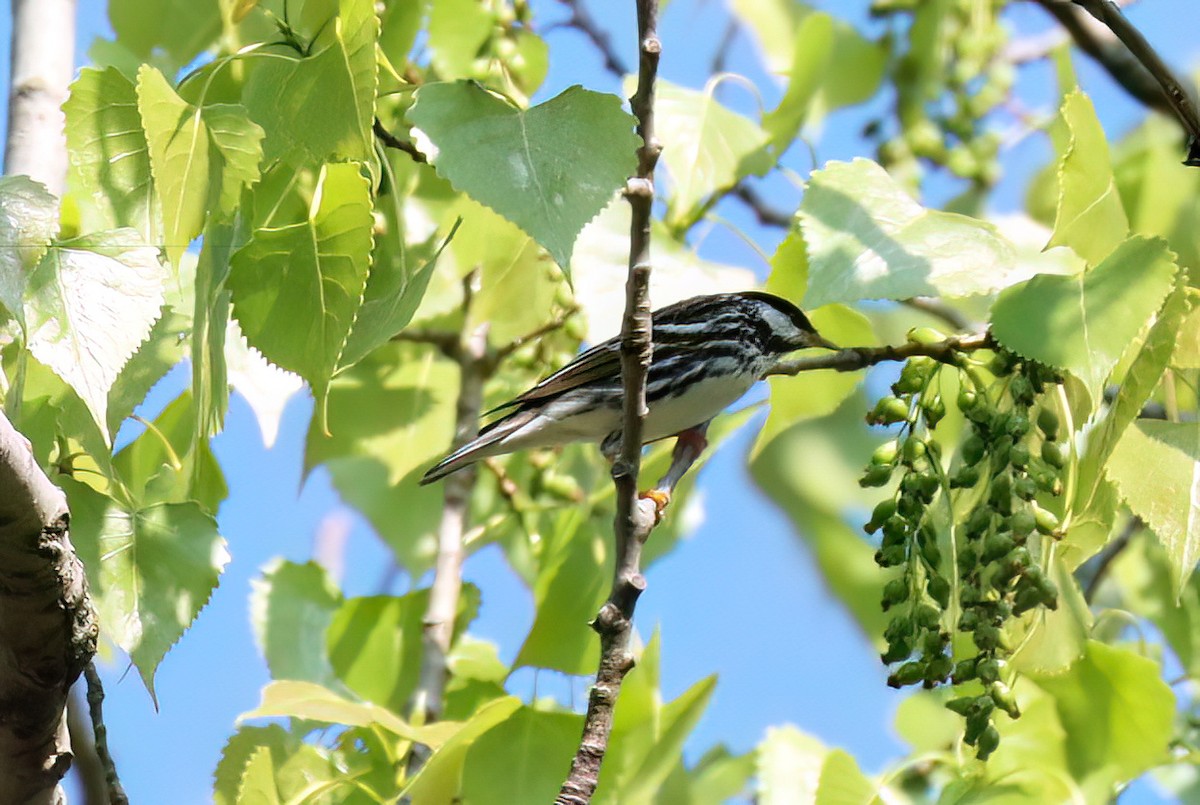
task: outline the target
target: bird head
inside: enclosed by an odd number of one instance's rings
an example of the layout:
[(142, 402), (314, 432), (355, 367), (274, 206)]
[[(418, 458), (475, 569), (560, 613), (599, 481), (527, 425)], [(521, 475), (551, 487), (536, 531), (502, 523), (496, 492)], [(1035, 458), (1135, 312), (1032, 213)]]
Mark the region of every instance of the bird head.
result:
[(835, 350), (840, 348), (820, 335), (805, 314), (793, 303), (779, 296), (759, 291), (752, 291), (741, 294), (745, 298), (759, 304), (761, 316), (768, 325), (771, 333), (767, 346), (770, 350), (781, 354), (805, 348), (818, 347)]

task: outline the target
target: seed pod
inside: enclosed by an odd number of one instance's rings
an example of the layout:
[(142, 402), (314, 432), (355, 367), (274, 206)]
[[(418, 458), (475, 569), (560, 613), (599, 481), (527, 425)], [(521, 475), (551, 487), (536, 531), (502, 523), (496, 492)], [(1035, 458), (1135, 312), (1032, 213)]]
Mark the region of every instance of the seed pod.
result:
[[(952, 683), (958, 685), (975, 679), (977, 675), (977, 666), (978, 658), (969, 658), (960, 661), (956, 664), (952, 674)], [(956, 701), (965, 701), (964, 708), (969, 707), (973, 697), (962, 700), (953, 700)], [(952, 708), (961, 715), (965, 715), (968, 713)], [(950, 708), (950, 702), (946, 704)]]
[(893, 546), (895, 547), (882, 548), (874, 554), (876, 563), (882, 567), (896, 567), (902, 565), (906, 560), (905, 549), (901, 546)]
[[(965, 696), (950, 700), (945, 703), (945, 707), (958, 715), (966, 717), (972, 713), (976, 697), (972, 696)], [(960, 684), (960, 681), (968, 681), (965, 679), (959, 680), (959, 670), (966, 661), (958, 663), (955, 669), (953, 680), (954, 684)]]
[(1016, 512), (1009, 518), (1008, 525), (1014, 534), (1023, 535), (1027, 535), (1031, 533), (1036, 526), (1036, 522), (1033, 513), (1027, 509), (1022, 509)]
[(976, 673), (982, 683), (989, 684), (999, 681), (1000, 664), (994, 657), (986, 657), (979, 660), (976, 667)]
[(911, 465), (927, 453), (925, 442), (919, 438), (910, 435), (904, 442), (902, 448), (902, 453), (905, 463)]
[(995, 355), (989, 365), (989, 370), (998, 377), (1002, 377), (1011, 373), (1017, 361), (1016, 355), (1000, 349)]
[(911, 643), (907, 637), (901, 637), (889, 642), (887, 650), (879, 656), (882, 662), (889, 665), (907, 658), (912, 655)]
[(1041, 604), (1042, 597), (1039, 591), (1035, 586), (1020, 586), (1013, 600), (1013, 613), (1018, 616), (1035, 608)]
[(1006, 507), (1011, 512), (1011, 501), (1013, 481), (1011, 473), (1002, 472), (992, 480), (988, 498), (994, 509), (1003, 512)]
[(946, 406), (940, 395), (937, 395), (932, 397), (922, 396), (921, 405), (926, 423), (929, 428), (935, 428), (936, 426), (946, 414)]
[(935, 569), (939, 567), (941, 558), (940, 549), (936, 542), (929, 542), (921, 545), (921, 550), (922, 556), (929, 567)]
[(1015, 480), (1013, 487), (1013, 494), (1019, 498), (1026, 501), (1032, 500), (1036, 496), (1037, 490), (1037, 483), (1030, 477), (1026, 475)]
[(947, 608), (949, 604), (951, 589), (948, 581), (940, 575), (930, 575), (927, 585), (927, 590), (930, 596), (943, 608)]
[(991, 697), (997, 707), (1005, 711), (1010, 717), (1015, 719), (1020, 716), (1020, 710), (1013, 694), (1010, 688), (1002, 682), (995, 682), (990, 689)]
[(977, 648), (981, 651), (986, 652), (994, 650), (999, 644), (999, 630), (995, 627), (989, 624), (978, 624), (973, 633), (973, 638)]
[(945, 341), (949, 337), (945, 334), (931, 327), (922, 327), (910, 329), (907, 334), (907, 340), (911, 343), (927, 346), (935, 345)]
[(900, 515), (915, 521), (921, 517), (924, 511), (924, 505), (918, 497), (912, 493), (902, 494), (897, 501), (897, 508)]
[(926, 603), (922, 603), (916, 607), (913, 617), (913, 621), (920, 627), (928, 629), (935, 629), (940, 625), (941, 613), (938, 608)]
[(894, 578), (884, 586), (882, 594), (882, 607), (885, 612), (892, 606), (904, 602), (908, 598), (910, 590), (906, 579), (902, 578)]
[(870, 519), (864, 526), (864, 531), (869, 534), (876, 532), (883, 526), (884, 522), (890, 518), (895, 512), (896, 504), (894, 499), (888, 498), (876, 505), (873, 511)]
[(897, 439), (891, 439), (879, 445), (874, 451), (869, 462), (875, 466), (889, 466), (894, 464), (899, 452), (899, 443)]
[(1035, 398), (1033, 386), (1029, 378), (1022, 374), (1016, 374), (1010, 383), (1009, 388), (1009, 392), (1015, 403), (1026, 406), (1031, 404)]
[(906, 421), (908, 417), (909, 407), (907, 403), (895, 396), (888, 396), (881, 399), (867, 417), (868, 424), (885, 425)]
[(1051, 472), (1040, 472), (1033, 476), (1038, 488), (1055, 496), (1062, 494), (1063, 488), (1061, 480)]
[(987, 531), (991, 524), (991, 512), (985, 507), (979, 506), (972, 511), (965, 525), (966, 534), (970, 537), (978, 536)]
[(1058, 518), (1052, 513), (1033, 504), (1032, 506), (1037, 532), (1050, 536), (1060, 537), (1058, 531), (1060, 524)]
[(1047, 440), (1054, 441), (1057, 437), (1059, 426), (1059, 418), (1056, 412), (1048, 406), (1043, 406), (1038, 413), (1037, 424), (1039, 429), (1044, 435)]
[(960, 411), (966, 413), (976, 407), (979, 403), (979, 397), (976, 391), (964, 384), (960, 388), (956, 400), (956, 404)]
[(988, 563), (993, 562), (1003, 557), (1011, 551), (1015, 546), (1015, 542), (1009, 534), (1005, 533), (997, 533), (988, 537), (984, 544), (982, 555), (983, 561)]
[(882, 529), (885, 537), (889, 538), (904, 537), (908, 531), (908, 521), (904, 518), (898, 515), (892, 515), (883, 522)]
[(983, 458), (986, 453), (986, 444), (979, 434), (975, 433), (965, 440), (962, 447), (962, 457), (965, 464), (969, 466), (977, 464)]
[(1044, 576), (1036, 585), (1038, 591), (1041, 597), (1041, 603), (1049, 609), (1056, 610), (1058, 601), (1058, 586), (1050, 579)]
[(1058, 443), (1049, 441), (1045, 441), (1042, 446), (1041, 453), (1042, 460), (1047, 464), (1056, 469), (1060, 469), (1064, 467), (1066, 462), (1063, 446)]
[(978, 614), (972, 610), (966, 610), (960, 615), (959, 622), (959, 631), (967, 632), (975, 629), (979, 622)]
[(984, 731), (990, 726), (990, 714), (983, 713), (976, 709), (973, 709), (967, 719), (963, 739), (968, 745), (975, 745)]
[(880, 487), (886, 485), (890, 479), (892, 474), (892, 467), (889, 465), (880, 465), (872, 464), (867, 467), (859, 481), (860, 486), (865, 488), (872, 487)]
[(949, 678), (954, 668), (954, 664), (950, 657), (940, 654), (929, 661), (926, 667), (924, 682), (927, 687), (932, 687), (945, 681)]
[(918, 661), (912, 661), (904, 664), (888, 677), (887, 683), (890, 687), (897, 688), (918, 683), (924, 679), (925, 673), (925, 664)]
[(1028, 447), (1024, 444), (1018, 443), (1013, 446), (1009, 453), (1009, 463), (1014, 467), (1022, 470), (1027, 467), (1030, 459), (1030, 453)]
[(972, 488), (978, 483), (979, 477), (979, 471), (977, 467), (963, 465), (950, 480), (950, 487), (967, 489)]
[(896, 394), (919, 392), (923, 389), (933, 368), (934, 361), (924, 356), (918, 356), (908, 360), (902, 368), (899, 378), (892, 388)]
[(989, 724), (978, 737), (976, 744), (976, 755), (979, 760), (985, 760), (998, 748), (1000, 741), (1000, 736), (997, 728), (993, 725)]

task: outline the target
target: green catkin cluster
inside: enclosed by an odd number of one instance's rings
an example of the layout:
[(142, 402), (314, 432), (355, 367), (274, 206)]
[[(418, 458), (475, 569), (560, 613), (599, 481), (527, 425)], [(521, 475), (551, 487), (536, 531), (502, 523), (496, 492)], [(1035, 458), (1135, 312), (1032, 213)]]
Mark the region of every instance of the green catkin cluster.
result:
[(1005, 4), (1002, 0), (956, 0), (940, 4), (922, 3), (911, 0), (873, 0), (871, 14), (885, 19), (911, 15), (907, 49), (900, 57), (896, 80), (897, 96), (896, 115), (901, 132), (880, 145), (880, 163), (901, 175), (919, 172), (915, 162), (922, 158), (980, 186), (991, 186), (999, 177), (999, 136), (986, 125), (987, 117), (1008, 101), (1015, 79), (1015, 69), (1004, 53), (1009, 37), (1000, 17)]
[[(946, 706), (966, 718), (965, 740), (983, 760), (997, 748), (1000, 736), (991, 719), (998, 708), (1015, 719), (1020, 711), (1005, 678), (1008, 651), (1001, 630), (1007, 622), (1037, 607), (1056, 608), (1058, 590), (1039, 563), (1048, 542), (1059, 537), (1056, 515), (1038, 505), (1037, 497), (1062, 494), (1061, 472), (1066, 462), (1055, 399), (1045, 391), (1062, 380), (1051, 370), (1001, 350), (986, 368), (995, 380), (986, 386), (972, 358), (957, 353), (951, 365), (924, 356), (908, 360), (888, 397), (882, 398), (866, 418), (871, 425), (900, 425), (900, 434), (877, 449), (860, 482), (864, 487), (883, 486), (899, 473), (896, 493), (876, 507), (864, 530), (882, 535), (876, 561), (882, 567), (899, 571), (883, 587), (882, 610), (894, 614), (885, 632), (887, 648), (880, 658), (894, 668), (887, 682), (892, 686), (977, 683), (982, 692), (953, 699)], [(941, 395), (941, 372), (958, 373), (959, 389), (955, 403), (969, 424), (954, 474), (945, 476), (934, 431), (947, 410)], [(938, 495), (948, 496), (957, 521), (947, 529), (945, 500)], [(919, 343), (933, 336), (915, 330), (909, 337)], [(955, 631), (970, 638), (953, 641)], [(964, 657), (964, 646), (974, 649)]]

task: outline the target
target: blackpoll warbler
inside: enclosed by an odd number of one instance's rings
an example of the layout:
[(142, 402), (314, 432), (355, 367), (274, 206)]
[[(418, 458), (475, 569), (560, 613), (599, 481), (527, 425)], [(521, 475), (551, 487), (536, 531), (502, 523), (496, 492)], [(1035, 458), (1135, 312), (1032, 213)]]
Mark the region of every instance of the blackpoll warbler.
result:
[[(784, 354), (807, 347), (838, 348), (818, 334), (802, 311), (791, 302), (766, 292), (748, 291), (694, 297), (663, 307), (652, 314), (653, 356), (645, 389), (648, 408), (642, 439), (647, 443), (694, 430), (702, 443), (706, 423), (744, 394)], [(612, 460), (620, 451), (623, 394), (620, 373), (620, 339), (616, 336), (584, 352), (567, 365), (516, 398), (493, 410), (514, 409), (481, 429), (477, 437), (450, 454), (427, 472), (420, 483), (431, 483), (480, 459), (524, 449), (552, 446), (579, 440), (600, 441), (604, 454)]]

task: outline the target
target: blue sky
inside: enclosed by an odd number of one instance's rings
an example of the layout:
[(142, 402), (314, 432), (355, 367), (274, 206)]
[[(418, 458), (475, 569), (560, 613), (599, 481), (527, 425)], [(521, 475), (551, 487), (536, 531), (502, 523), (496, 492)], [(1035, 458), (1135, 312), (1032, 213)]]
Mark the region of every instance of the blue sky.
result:
[[(904, 751), (890, 727), (899, 696), (884, 685), (885, 671), (852, 622), (827, 594), (804, 546), (785, 519), (749, 482), (743, 459), (752, 435), (748, 430), (721, 450), (705, 469), (706, 523), (648, 573), (649, 588), (639, 603), (637, 625), (643, 635), (662, 629), (664, 694), (672, 699), (700, 678), (715, 673), (721, 677), (709, 709), (687, 745), (692, 758), (719, 740), (740, 752), (752, 748), (767, 726), (789, 722), (853, 753), (867, 770), (875, 771)], [(301, 454), (312, 402), (298, 396), (287, 408), (276, 447), (264, 451), (253, 415), (241, 398), (233, 398), (225, 432), (213, 442), (232, 491), (218, 518), (234, 558), (211, 602), (158, 670), (159, 712), (123, 657), (103, 663), (110, 741), (132, 802), (206, 803), (211, 799), (211, 773), (238, 714), (255, 706), (268, 673), (253, 644), (248, 618), (250, 583), (270, 557), (310, 558), (314, 535), (326, 517), (350, 519), (343, 586), (348, 595), (377, 593), (389, 556), (358, 516), (342, 505), (320, 470), (300, 489)], [(496, 549), (487, 549), (467, 562), (465, 577), (483, 587), (484, 605), (472, 632), (496, 641), (510, 660), (533, 619), (532, 598), (508, 570)], [(725, 10), (711, 0), (674, 0), (660, 32), (666, 48), (661, 69), (667, 79), (694, 87), (708, 70), (710, 49), (724, 32)], [(548, 35), (553, 59), (543, 98), (576, 83), (616, 93), (621, 89), (575, 31), (557, 30)], [(1140, 3), (1130, 15), (1171, 59), (1190, 67), (1192, 26), (1174, 24), (1190, 4), (1185, 0)], [(1078, 60), (1083, 78), (1113, 136), (1127, 128), (1140, 111), (1083, 59)], [(1018, 206), (1022, 183), (1049, 153), (1036, 137), (1007, 156), (1009, 174), (998, 200), (1000, 208)], [(632, 3), (590, 3), (625, 52), (632, 52)], [(762, 269), (753, 252), (735, 238), (718, 233), (704, 242), (705, 257)], [(80, 2), (79, 63), (93, 37), (109, 34), (103, 2)], [(744, 36), (734, 48), (728, 68), (768, 85)], [(779, 233), (761, 230), (735, 204), (721, 210), (771, 252)], [(150, 416), (184, 387), (186, 374), (176, 370), (146, 404)], [(820, 143), (820, 159), (845, 158), (866, 152), (854, 138)], [(1045, 26), (1044, 14), (1018, 3), (1011, 20), (1022, 31)], [(540, 692), (567, 696), (568, 680), (543, 672), (537, 681)], [(562, 7), (549, 0), (534, 3), (543, 20), (562, 19)], [(867, 6), (864, 1), (816, 3), (839, 15)], [(857, 130), (854, 115), (829, 121), (827, 132)], [(533, 673), (525, 670), (513, 677), (517, 693), (531, 689)], [(1050, 94), (1030, 83), (1028, 90), (1035, 103), (1044, 103)], [(0, 41), (8, 43), (10, 17), (0, 17)], [(807, 156), (791, 154), (795, 169), (808, 172)], [(1154, 799), (1144, 785), (1134, 795), (1140, 802)], [(0, 53), (0, 71), (7, 79), (8, 57)], [(586, 682), (573, 682), (578, 702)]]

